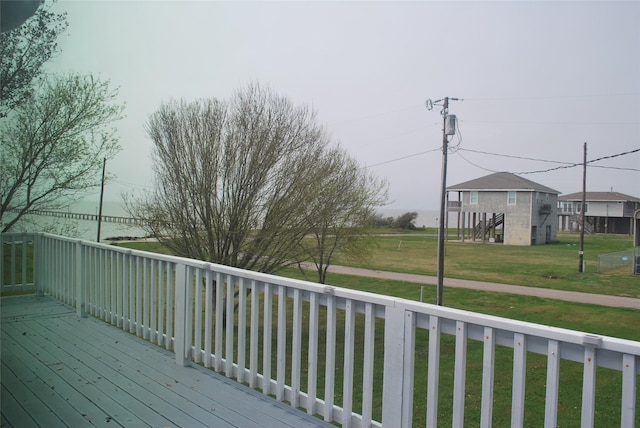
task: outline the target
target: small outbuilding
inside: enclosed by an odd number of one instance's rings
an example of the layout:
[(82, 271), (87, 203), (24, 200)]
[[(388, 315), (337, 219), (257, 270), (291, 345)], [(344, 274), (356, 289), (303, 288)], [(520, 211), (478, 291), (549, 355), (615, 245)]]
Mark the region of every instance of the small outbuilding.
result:
[[(558, 228), (557, 211), (558, 191), (511, 173), (500, 172), (448, 187), (448, 212), (458, 212), (458, 227), (463, 241), (467, 240), (487, 242), (501, 242), (507, 245), (516, 245), (525, 246), (551, 243), (556, 241)], [(451, 195), (457, 193), (457, 201)]]

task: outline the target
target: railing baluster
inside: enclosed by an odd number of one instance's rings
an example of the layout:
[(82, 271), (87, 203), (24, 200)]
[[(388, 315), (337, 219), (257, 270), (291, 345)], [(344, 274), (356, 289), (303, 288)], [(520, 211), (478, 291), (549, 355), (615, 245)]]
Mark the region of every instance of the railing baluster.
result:
[(312, 415), (316, 413), (317, 385), (318, 342), (319, 320), (319, 308), (318, 293), (312, 292), (310, 296), (309, 311), (309, 333), (308, 354), (308, 358), (307, 362), (308, 366), (308, 380), (307, 393), (308, 397), (307, 408), (307, 413)]
[(235, 277), (227, 274), (227, 288), (226, 311), (225, 353), (225, 372), (226, 376), (231, 377), (233, 376), (233, 367), (234, 359), (233, 359), (235, 316), (234, 312), (235, 306)]
[(581, 427), (585, 428), (594, 427), (595, 403), (596, 369), (596, 349), (591, 346), (586, 346), (584, 350), (584, 363), (583, 382), (582, 405), (582, 412)]
[(557, 419), (559, 388), (560, 362), (560, 349), (559, 342), (555, 340), (549, 340), (548, 344), (547, 363), (546, 397), (545, 400), (545, 428), (557, 428)]
[(116, 309), (117, 319), (117, 326), (122, 328), (124, 321), (124, 306), (126, 305), (125, 298), (124, 269), (124, 254), (119, 252), (115, 256), (116, 262), (116, 267), (117, 299)]
[(100, 311), (100, 318), (107, 321), (106, 302), (107, 302), (106, 289), (106, 280), (105, 275), (106, 267), (106, 263), (105, 259), (106, 257), (105, 253), (106, 253), (105, 249), (101, 248), (99, 252), (100, 263), (99, 264), (100, 299), (100, 305), (99, 303)]
[(247, 288), (245, 278), (239, 277), (239, 284), (238, 307), (238, 322), (237, 365), (238, 369), (236, 375), (237, 381), (241, 383), (245, 382), (246, 356), (246, 328), (247, 306)]
[(174, 344), (176, 363), (182, 366), (187, 366), (190, 362), (189, 354), (190, 344), (187, 338), (187, 330), (192, 327), (188, 324), (188, 314), (190, 307), (188, 292), (191, 278), (187, 276), (187, 267), (182, 263), (178, 263), (176, 267), (175, 294), (175, 309), (176, 313), (175, 320), (175, 340)]
[(454, 373), (453, 409), (453, 427), (464, 427), (465, 400), (466, 370), (467, 356), (467, 324), (461, 321), (456, 321), (456, 328), (455, 360)]
[(634, 426), (635, 422), (636, 408), (635, 410), (637, 389), (636, 356), (629, 354), (624, 354), (622, 360), (622, 379), (623, 383), (622, 390), (622, 404), (621, 427), (630, 427)]
[(143, 337), (143, 310), (144, 288), (143, 286), (144, 272), (143, 258), (140, 256), (135, 256), (136, 274), (136, 333), (138, 337)]
[(490, 327), (484, 327), (483, 358), (482, 392), (481, 405), (481, 421), (480, 426), (483, 428), (490, 428), (492, 425), (493, 409), (494, 374), (495, 372), (495, 340), (494, 329)]
[[(143, 337), (148, 340), (150, 339), (151, 329), (150, 330), (151, 316), (151, 305), (152, 307), (151, 298), (151, 270), (152, 270), (150, 261), (147, 257), (143, 257)], [(186, 270), (190, 273), (189, 266)], [(189, 281), (186, 285), (190, 285)]]
[(440, 366), (440, 347), (441, 321), (439, 317), (435, 316), (429, 316), (429, 346), (428, 363), (427, 386), (427, 404), (426, 427), (437, 427), (438, 413), (438, 402)]
[(279, 402), (284, 400), (284, 392), (286, 369), (286, 360), (287, 330), (286, 326), (287, 320), (287, 315), (286, 288), (281, 285), (278, 289), (277, 324), (276, 374), (276, 398)]
[(374, 305), (370, 303), (366, 303), (365, 308), (364, 335), (364, 344), (363, 377), (362, 420), (363, 426), (368, 426), (372, 423), (373, 400), (373, 390), (374, 386), (373, 382), (375, 349), (375, 320)]
[(193, 351), (194, 314), (194, 298), (193, 294), (194, 290), (194, 266), (187, 266), (186, 269), (187, 274), (186, 278), (185, 287), (186, 311), (185, 330), (185, 341), (188, 357), (192, 359), (194, 358)]
[(110, 303), (109, 308), (110, 322), (112, 325), (116, 325), (117, 319), (116, 309), (117, 303), (117, 272), (116, 270), (114, 253), (109, 251), (109, 267), (108, 271), (109, 275), (108, 280), (108, 288), (110, 291)]
[(263, 322), (263, 380), (262, 389), (263, 393), (267, 395), (271, 393), (271, 375), (272, 341), (272, 326), (273, 322), (272, 317), (272, 304), (273, 298), (271, 288), (271, 284), (267, 282), (264, 285), (264, 299)]
[(126, 265), (125, 272), (128, 292), (125, 298), (128, 297), (127, 328), (130, 333), (135, 333), (135, 307), (136, 303), (135, 298), (135, 271), (134, 258), (131, 253), (131, 250), (124, 254), (126, 258), (125, 267)]
[(416, 314), (411, 311), (405, 311), (404, 317), (403, 352), (403, 381), (402, 394), (403, 398), (402, 407), (402, 426), (408, 428), (412, 426), (414, 385), (415, 361)]
[(302, 326), (303, 321), (302, 316), (302, 302), (301, 295), (302, 291), (298, 289), (293, 289), (293, 320), (292, 343), (291, 370), (291, 397), (289, 401), (292, 407), (297, 408), (300, 402), (301, 370)]
[(342, 426), (347, 428), (352, 426), (353, 392), (354, 357), (355, 327), (355, 312), (354, 303), (351, 299), (347, 299), (345, 305), (345, 320), (344, 353), (343, 388), (343, 411)]
[(196, 268), (195, 285), (194, 283), (195, 291), (195, 299), (194, 322), (194, 346), (195, 350), (194, 361), (198, 363), (202, 362), (202, 355), (201, 350), (203, 346), (202, 335), (202, 310), (203, 312), (202, 293), (203, 288), (202, 285), (202, 268)]
[(157, 272), (158, 268), (158, 262), (151, 258), (150, 267), (150, 331), (150, 335), (149, 339), (152, 343), (157, 341), (158, 331), (157, 327), (158, 307), (158, 286), (157, 282), (158, 274)]
[(179, 265), (172, 263), (167, 263), (167, 285), (166, 289), (167, 297), (166, 299), (167, 303), (167, 315), (166, 340), (165, 347), (169, 350), (174, 348), (174, 343), (172, 339), (174, 335), (175, 303), (175, 299), (177, 276), (176, 267)]
[(511, 427), (522, 427), (524, 423), (525, 384), (526, 380), (526, 356), (527, 350), (526, 335), (519, 333), (515, 333), (513, 341), (514, 354), (513, 369), (512, 404)]
[(158, 308), (157, 337), (156, 344), (160, 346), (164, 346), (165, 334), (165, 321), (167, 308), (166, 307), (165, 296), (166, 294), (165, 289), (167, 281), (166, 272), (167, 261), (159, 261), (157, 268), (157, 290)]
[(76, 268), (75, 271), (75, 282), (77, 315), (80, 317), (87, 317), (86, 306), (86, 290), (83, 278), (84, 274), (83, 270), (84, 266), (83, 259), (83, 253), (84, 249), (81, 241), (76, 241), (75, 246), (75, 259), (74, 263)]
[(214, 294), (212, 280), (213, 276), (211, 270), (207, 269), (204, 280), (205, 282), (205, 345), (204, 366), (208, 368), (212, 366), (212, 347), (213, 325), (213, 298)]
[(10, 243), (11, 271), (10, 279), (11, 283), (11, 292), (15, 286), (17, 281), (16, 278), (16, 253), (15, 236), (13, 235), (12, 234)]
[(252, 388), (257, 388), (258, 359), (259, 333), (259, 287), (256, 280), (251, 280), (251, 305), (250, 328), (250, 344), (249, 367), (250, 371), (249, 376), (249, 386)]
[(327, 296), (327, 315), (326, 340), (325, 381), (324, 408), (323, 416), (324, 420), (328, 422), (333, 421), (333, 411), (335, 392), (335, 365), (336, 343), (336, 307), (334, 294)]
[(224, 292), (224, 287), (222, 279), (223, 275), (217, 271), (216, 275), (215, 294), (215, 310), (216, 314), (215, 323), (215, 334), (214, 367), (215, 371), (220, 372), (222, 363), (223, 336), (224, 302), (223, 296)]
[(22, 241), (21, 261), (22, 263), (22, 278), (21, 276), (22, 282), (22, 288), (25, 289), (27, 284), (27, 240), (26, 236), (23, 236)]

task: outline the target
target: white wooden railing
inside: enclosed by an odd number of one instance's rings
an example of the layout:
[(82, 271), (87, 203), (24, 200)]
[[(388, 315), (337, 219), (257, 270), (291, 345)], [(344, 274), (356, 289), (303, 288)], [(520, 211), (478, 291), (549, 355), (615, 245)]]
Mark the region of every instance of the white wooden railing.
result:
[[(45, 234), (1, 234), (0, 257), (10, 272), (0, 274), (0, 288), (4, 291), (31, 287), (75, 307), (79, 316), (94, 316), (175, 352), (177, 364), (185, 365), (194, 361), (331, 422), (349, 426), (440, 426), (445, 419), (454, 426), (470, 425), (488, 427), (496, 423), (496, 377), (510, 382), (509, 406), (511, 427), (526, 426), (525, 411), (532, 386), (527, 384), (527, 374), (534, 370), (526, 358), (544, 366), (545, 408), (527, 412), (538, 412), (546, 427), (557, 427), (562, 382), (574, 382), (563, 389), (581, 389), (580, 426), (594, 427), (598, 399), (619, 400), (619, 413), (610, 425), (632, 427), (636, 424), (637, 384), (640, 371), (640, 343), (479, 314), (402, 299), (241, 270), (200, 261), (143, 252)], [(606, 368), (621, 379), (617, 398), (596, 396), (596, 376)], [(443, 366), (453, 366), (451, 408), (444, 414), (439, 404), (441, 381), (447, 378)], [(480, 373), (470, 377), (466, 374), (471, 355), (467, 348), (478, 350)], [(581, 379), (564, 378), (566, 364), (580, 365)], [(473, 378), (480, 396), (470, 397), (467, 383)], [(509, 366), (506, 376), (501, 359), (507, 351)], [(416, 368), (427, 365), (426, 377), (418, 377)], [(478, 409), (472, 416), (464, 413), (471, 407)]]

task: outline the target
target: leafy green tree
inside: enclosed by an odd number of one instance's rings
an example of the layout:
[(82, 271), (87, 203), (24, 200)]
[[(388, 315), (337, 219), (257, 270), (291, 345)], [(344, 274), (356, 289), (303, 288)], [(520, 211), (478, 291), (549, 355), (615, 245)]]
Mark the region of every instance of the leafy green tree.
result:
[(117, 100), (117, 91), (111, 88), (108, 81), (96, 80), (92, 76), (71, 75), (43, 80), (32, 95), (22, 100), (0, 124), (0, 222), (2, 232), (6, 232), (31, 210), (48, 210), (64, 208), (100, 185), (100, 172), (103, 160), (112, 158), (120, 149), (112, 123), (120, 118), (124, 107)]
[(30, 96), (38, 85), (37, 80), (43, 76), (42, 66), (58, 52), (57, 38), (67, 29), (66, 13), (59, 14), (50, 11), (50, 7), (44, 5), (39, 7), (36, 13), (18, 28), (0, 34), (0, 117), (6, 117), (9, 112)]
[(397, 229), (410, 230), (416, 230), (415, 220), (417, 219), (417, 212), (408, 212), (396, 217), (393, 223), (393, 227)]

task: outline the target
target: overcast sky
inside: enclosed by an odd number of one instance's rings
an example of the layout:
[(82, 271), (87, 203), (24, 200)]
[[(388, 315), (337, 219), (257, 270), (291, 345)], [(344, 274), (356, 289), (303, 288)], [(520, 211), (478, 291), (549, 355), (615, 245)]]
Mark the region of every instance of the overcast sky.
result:
[[(424, 101), (452, 97), (464, 99), (450, 103), (450, 113), (458, 116), (461, 137), (451, 137), (447, 184), (453, 185), (498, 171), (520, 173), (546, 170), (582, 163), (584, 142), (588, 144), (588, 161), (640, 150), (640, 2), (454, 2), (359, 2), (59, 1), (53, 9), (68, 12), (69, 31), (60, 41), (61, 54), (49, 65), (50, 70), (94, 73), (119, 86), (127, 117), (116, 125), (123, 150), (106, 166), (118, 179), (105, 189), (105, 200), (118, 201), (122, 191), (140, 191), (152, 185), (151, 142), (143, 129), (149, 115), (168, 99), (228, 98), (237, 87), (257, 81), (300, 104), (312, 105), (330, 132), (361, 164), (389, 182), (392, 209), (435, 210), (439, 205), (441, 168), (442, 122), (439, 106), (427, 111)], [(616, 191), (640, 197), (640, 152), (593, 162), (587, 171), (587, 191)], [(582, 166), (522, 175), (565, 194), (582, 191)]]

